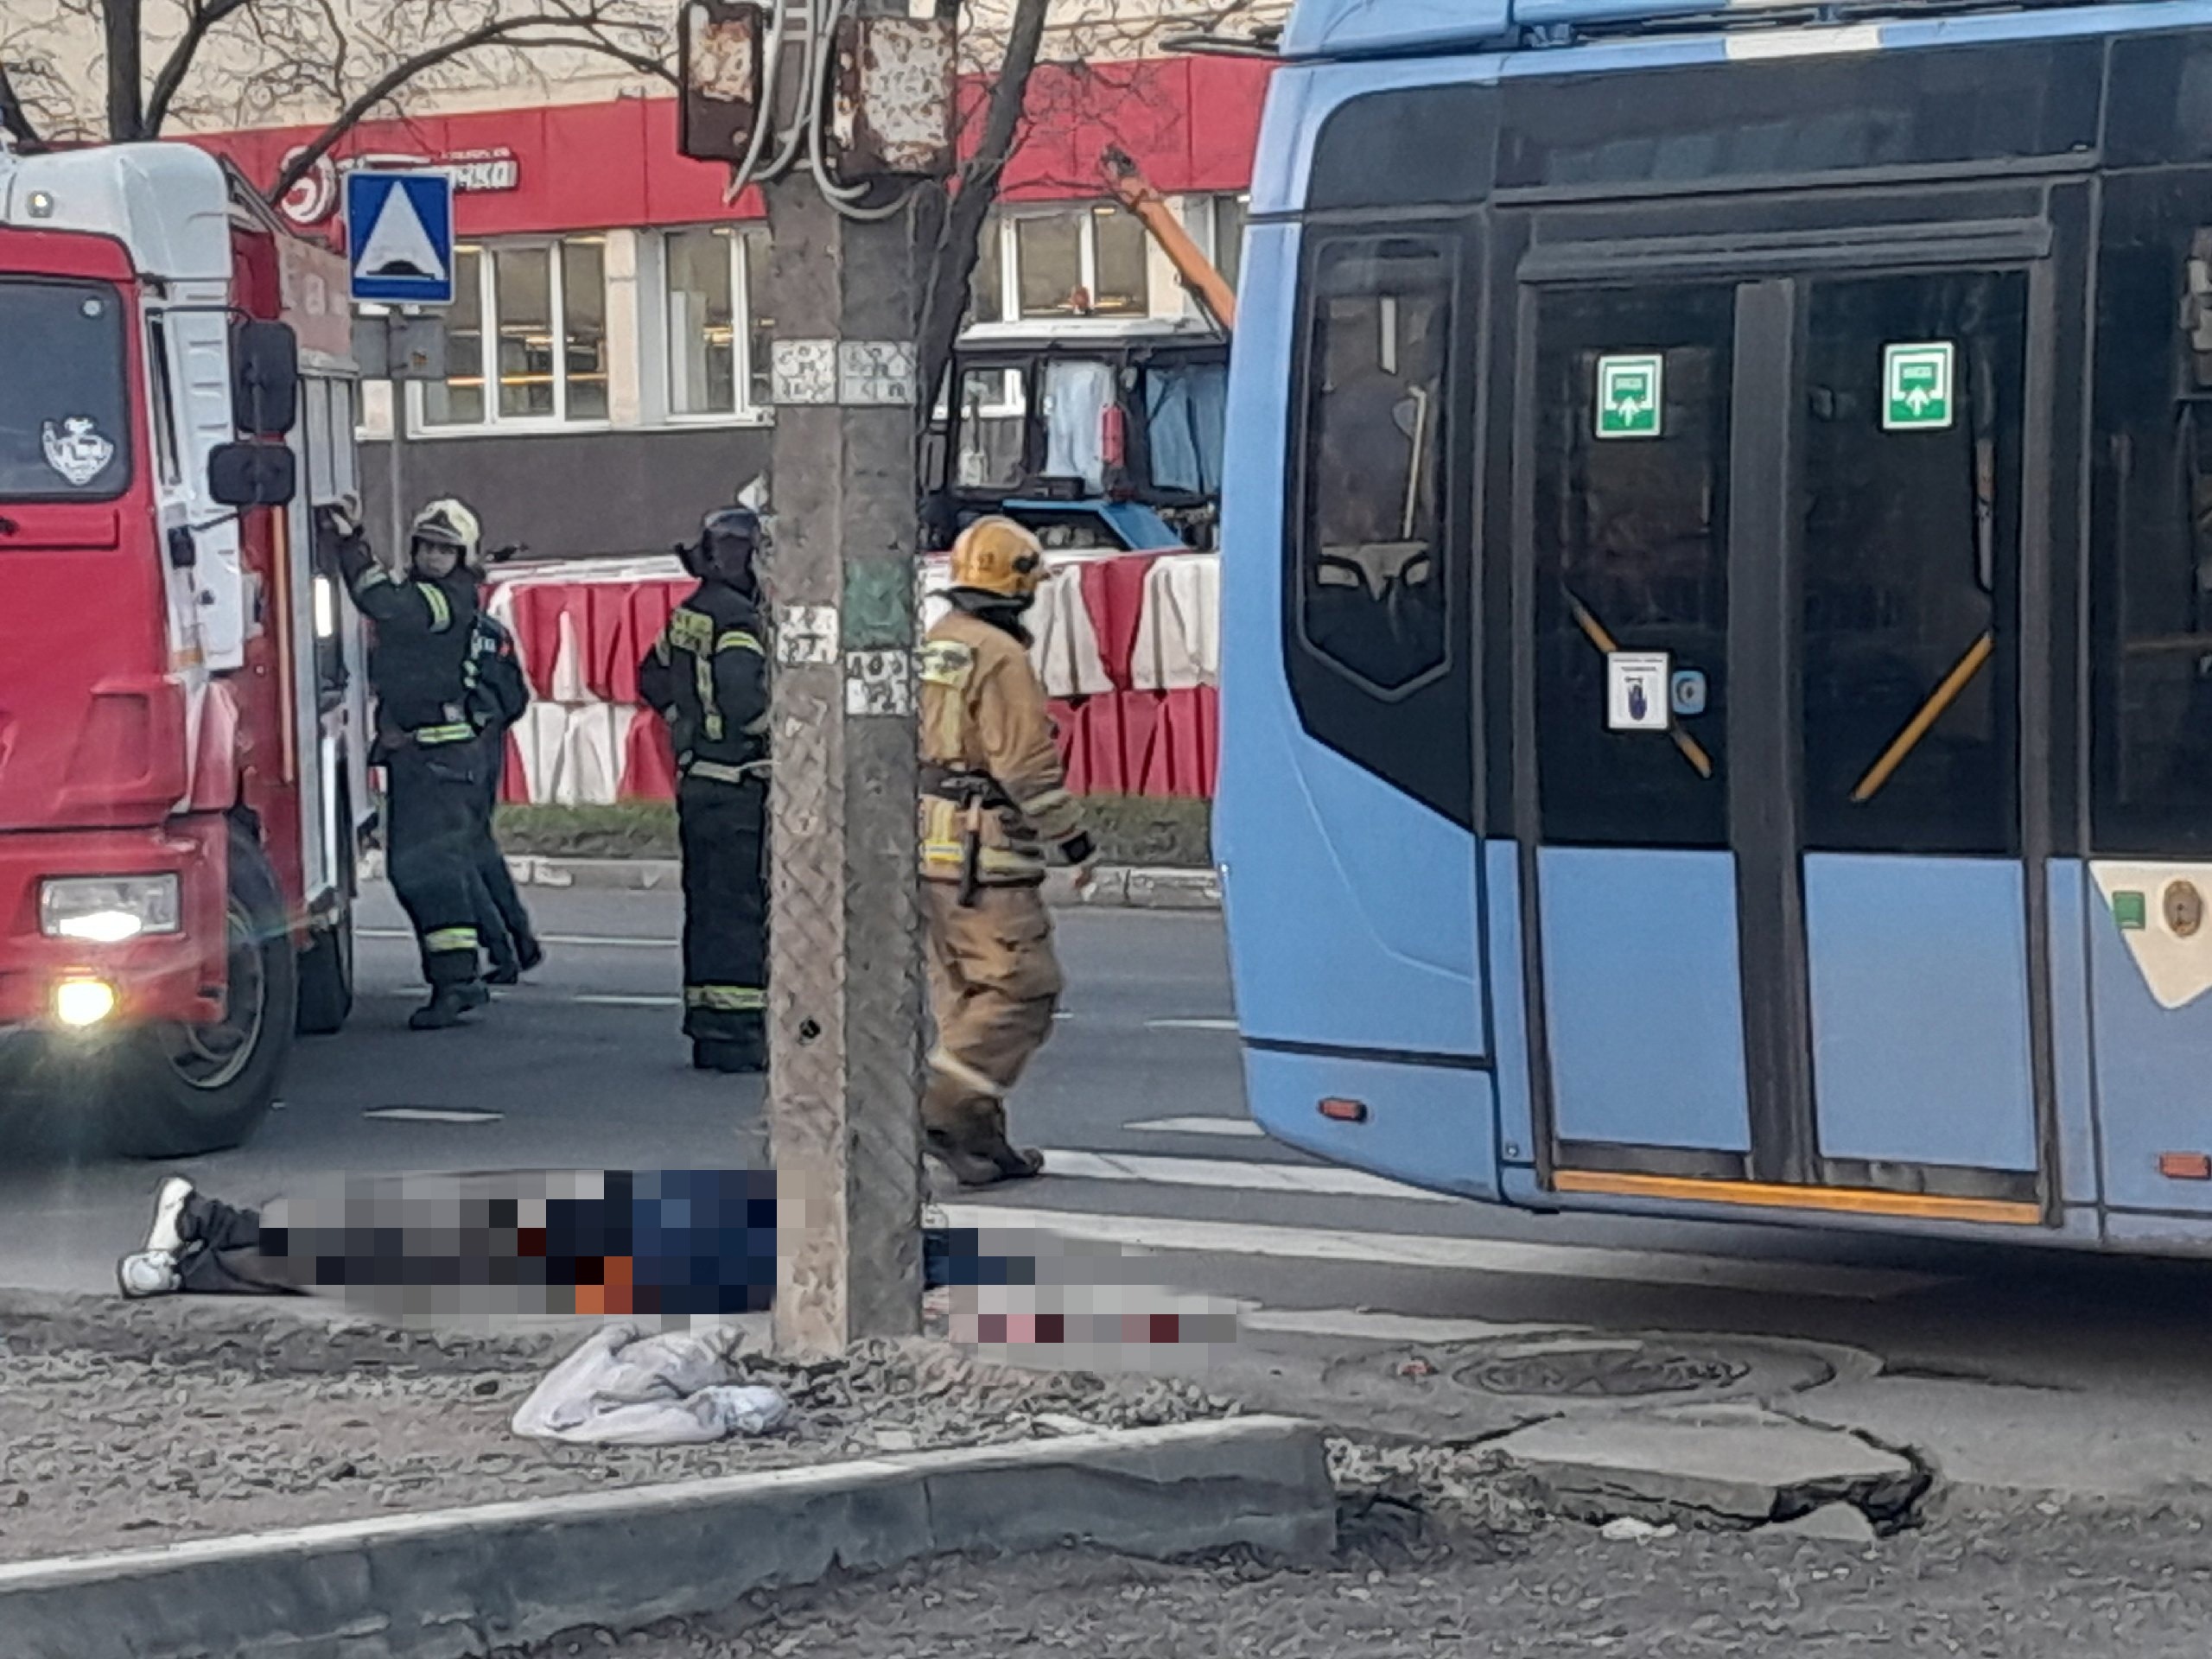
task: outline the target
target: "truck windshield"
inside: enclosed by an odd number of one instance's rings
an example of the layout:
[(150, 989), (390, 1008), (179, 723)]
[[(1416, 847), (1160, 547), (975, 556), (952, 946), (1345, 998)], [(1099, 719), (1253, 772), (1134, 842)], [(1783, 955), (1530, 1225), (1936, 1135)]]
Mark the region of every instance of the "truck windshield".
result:
[(111, 499), (127, 487), (130, 471), (124, 308), (117, 289), (102, 283), (0, 279), (0, 500)]

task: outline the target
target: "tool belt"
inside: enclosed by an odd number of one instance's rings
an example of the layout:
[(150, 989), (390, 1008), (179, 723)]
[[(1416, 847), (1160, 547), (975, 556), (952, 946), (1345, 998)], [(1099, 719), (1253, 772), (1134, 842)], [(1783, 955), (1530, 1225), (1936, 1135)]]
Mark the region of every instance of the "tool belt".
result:
[[(405, 728), (391, 721), (379, 721), (372, 750), (371, 760), (378, 763), (404, 750), (441, 747), (474, 741), (481, 729), (467, 719), (449, 718), (442, 721)], [(454, 711), (448, 706), (448, 715)]]
[(684, 778), (733, 785), (766, 781), (769, 770), (769, 761), (764, 757), (741, 765), (705, 760), (687, 759), (681, 763), (679, 769)]
[(920, 768), (918, 782), (919, 792), (944, 799), (962, 807), (980, 806), (985, 810), (1015, 810), (1016, 803), (988, 772), (925, 763)]

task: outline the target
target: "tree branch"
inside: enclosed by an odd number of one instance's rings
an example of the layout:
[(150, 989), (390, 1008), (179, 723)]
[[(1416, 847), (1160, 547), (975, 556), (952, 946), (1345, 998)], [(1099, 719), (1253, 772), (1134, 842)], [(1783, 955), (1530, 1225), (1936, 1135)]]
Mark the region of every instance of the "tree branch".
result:
[(187, 26), (180, 40), (156, 75), (146, 103), (143, 119), (145, 137), (158, 136), (181, 85), (210, 31), (219, 23), (251, 3), (251, 0), (191, 0)]
[(1048, 0), (1018, 0), (1007, 32), (1005, 53), (989, 95), (976, 154), (961, 171), (958, 189), (942, 207), (940, 229), (926, 281), (917, 331), (917, 387), (925, 414), (943, 388), (960, 330), (971, 302), (974, 274), (981, 254), (982, 236), (1019, 135), (1027, 94), (1045, 34)]
[(43, 147), (43, 141), (15, 85), (10, 65), (0, 61), (0, 130), (27, 152), (38, 150)]
[[(406, 58), (391, 67), (344, 105), (337, 116), (283, 168), (268, 191), (268, 200), (279, 201), (353, 129), (412, 79), (456, 58), (485, 47), (501, 44), (524, 49), (563, 47), (607, 56), (634, 67), (666, 74), (667, 71), (645, 54), (631, 52), (601, 34), (605, 21), (595, 16), (537, 15), (495, 19)], [(527, 30), (583, 29), (583, 36), (563, 33), (528, 39)]]
[(104, 48), (108, 137), (115, 143), (135, 142), (145, 137), (143, 85), (142, 0), (99, 0)]

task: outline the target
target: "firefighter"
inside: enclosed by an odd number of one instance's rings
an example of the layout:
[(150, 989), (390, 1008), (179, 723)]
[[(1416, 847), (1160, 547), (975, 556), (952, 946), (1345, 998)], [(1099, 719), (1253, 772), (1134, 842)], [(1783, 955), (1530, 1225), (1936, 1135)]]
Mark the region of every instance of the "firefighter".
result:
[(765, 633), (755, 562), (766, 540), (760, 516), (741, 505), (709, 515), (697, 543), (683, 550), (686, 566), (701, 585), (677, 610), (639, 668), (640, 695), (670, 723), (679, 774), (677, 798), (683, 893), (684, 1033), (691, 1039), (696, 1068), (725, 1073), (757, 1072), (766, 1068), (766, 837), (769, 708)]
[(391, 880), (416, 934), (430, 1000), (410, 1017), (411, 1029), (453, 1027), (490, 998), (480, 975), (480, 943), (472, 888), (477, 851), (484, 747), (468, 711), (468, 660), (477, 611), (477, 584), (464, 561), (480, 538), (476, 517), (464, 504), (448, 498), (429, 504), (413, 520), (404, 573), (396, 576), (376, 560), (352, 512), (326, 507), (319, 517), (319, 547), (376, 629), (369, 673), (378, 702), (376, 754), (387, 773), (385, 839)]
[(1004, 1100), (1050, 1033), (1063, 982), (1041, 891), (1048, 850), (1086, 879), (1094, 851), (1065, 779), (1043, 690), (1030, 663), (1024, 616), (1047, 574), (1039, 541), (1013, 520), (988, 516), (962, 532), (950, 552), (950, 612), (930, 630), (921, 654), (921, 865), (937, 1038), (922, 1105), (925, 1146), (963, 1185), (980, 1186), (1039, 1174), (1043, 1155), (1008, 1143)]
[[(494, 819), (505, 758), (505, 735), (528, 709), (530, 692), (512, 632), (480, 607), (474, 623), (467, 674), (470, 690), (469, 712), (480, 732), (483, 754), (479, 826), (472, 895), (480, 939), (492, 964), (488, 984), (512, 985), (543, 963), (543, 952), (497, 839)], [(485, 575), (480, 551), (467, 562), (480, 587)]]

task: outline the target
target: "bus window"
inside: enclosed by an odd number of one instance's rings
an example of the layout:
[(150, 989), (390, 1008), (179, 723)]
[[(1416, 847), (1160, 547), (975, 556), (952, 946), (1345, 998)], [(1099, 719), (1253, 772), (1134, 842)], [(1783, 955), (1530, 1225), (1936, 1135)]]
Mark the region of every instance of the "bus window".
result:
[(1445, 250), (1422, 239), (1391, 238), (1340, 242), (1325, 250), (1317, 270), (1308, 370), (1304, 551), (1298, 576), (1303, 639), (1314, 654), (1372, 692), (1401, 694), (1446, 666), (1449, 605), (1440, 543), (1447, 334), (1452, 285)]
[[(1691, 288), (1574, 292), (1545, 296), (1538, 325), (1534, 531), (1537, 622), (1536, 707), (1541, 834), (1552, 844), (1726, 846), (1729, 706), (1727, 528), (1734, 293), (1727, 285)], [(1674, 667), (1703, 676), (1703, 706), (1671, 743), (1608, 729), (1608, 654), (1614, 650), (1667, 652)], [(1646, 436), (1600, 436), (1599, 399), (1609, 360), (1655, 358), (1661, 366), (1658, 418)]]
[[(2026, 325), (2026, 279), (2017, 272), (1895, 276), (1814, 284), (1808, 304), (1803, 478), (1802, 691), (1804, 839), (1812, 849), (1995, 854), (2018, 847), (2014, 728), (2021, 355)], [(1942, 345), (1955, 359), (1955, 404), (1946, 425), (1892, 428), (1883, 405), (1885, 352), (1914, 341)]]
[(2099, 556), (2094, 568), (2094, 847), (2098, 853), (2183, 856), (2212, 854), (2212, 357), (2199, 357), (2196, 334), (2211, 342), (2212, 233), (2201, 224), (2212, 169), (2113, 179), (2107, 187), (2104, 257), (2098, 289), (2099, 427), (2108, 434), (2100, 482)]

